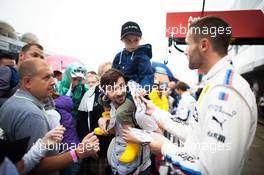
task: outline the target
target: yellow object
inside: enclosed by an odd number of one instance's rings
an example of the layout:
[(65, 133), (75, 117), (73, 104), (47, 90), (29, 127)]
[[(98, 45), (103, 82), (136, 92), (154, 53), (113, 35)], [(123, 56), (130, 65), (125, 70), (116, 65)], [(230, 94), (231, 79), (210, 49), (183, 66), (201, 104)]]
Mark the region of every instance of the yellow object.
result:
[(94, 129), (94, 133), (97, 135), (103, 135), (103, 133), (101, 129), (99, 128), (101, 127), (98, 127)]
[(138, 144), (129, 142), (130, 143), (127, 143), (124, 151), (120, 157), (119, 160), (122, 163), (130, 163), (134, 161), (139, 150), (139, 146)]
[(168, 98), (166, 96), (162, 96), (161, 99), (158, 94), (157, 90), (153, 89), (149, 95), (150, 100), (155, 104), (155, 106), (159, 107), (160, 109), (168, 111), (169, 109)]
[(110, 118), (110, 111), (106, 111), (102, 113), (102, 117), (104, 118), (108, 118), (106, 119)]
[[(96, 127), (94, 130), (94, 133), (97, 135), (103, 135), (104, 134), (102, 130), (101, 131), (100, 127)], [(102, 113), (102, 118), (109, 119), (110, 119), (110, 112), (108, 111), (106, 111)]]

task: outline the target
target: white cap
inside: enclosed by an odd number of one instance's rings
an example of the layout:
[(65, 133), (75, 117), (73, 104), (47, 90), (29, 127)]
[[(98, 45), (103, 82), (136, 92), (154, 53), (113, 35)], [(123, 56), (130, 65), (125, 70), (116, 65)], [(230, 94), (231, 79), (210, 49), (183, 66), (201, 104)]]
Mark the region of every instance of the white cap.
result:
[(84, 78), (85, 77), (83, 73), (81, 72), (73, 72), (72, 74), (71, 72), (71, 77), (76, 78), (77, 77)]

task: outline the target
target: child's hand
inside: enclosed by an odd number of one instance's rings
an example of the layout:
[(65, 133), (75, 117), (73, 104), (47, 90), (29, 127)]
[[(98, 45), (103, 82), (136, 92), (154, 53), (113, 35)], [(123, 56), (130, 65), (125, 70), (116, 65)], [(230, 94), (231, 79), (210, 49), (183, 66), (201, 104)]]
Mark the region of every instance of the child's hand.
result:
[(122, 129), (122, 138), (127, 142), (141, 143), (138, 141), (140, 140), (138, 140), (130, 134), (130, 133), (129, 129)]
[(49, 146), (54, 145), (61, 142), (63, 138), (63, 135), (66, 129), (61, 125), (62, 126), (59, 126), (51, 130), (47, 133), (45, 135), (41, 140), (42, 144), (46, 145), (44, 146), (47, 147), (51, 147)]

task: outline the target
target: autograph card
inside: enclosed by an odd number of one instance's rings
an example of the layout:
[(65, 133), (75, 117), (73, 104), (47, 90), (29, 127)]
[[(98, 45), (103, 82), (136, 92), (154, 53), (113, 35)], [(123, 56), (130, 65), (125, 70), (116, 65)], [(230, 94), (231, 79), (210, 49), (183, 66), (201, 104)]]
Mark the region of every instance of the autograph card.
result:
[(151, 136), (151, 132), (149, 131), (144, 130), (135, 128), (129, 128), (130, 134), (134, 137), (139, 141), (142, 143), (149, 143), (154, 140), (153, 139)]
[(146, 109), (146, 108), (145, 104), (141, 101), (140, 97), (143, 91), (144, 92), (145, 90), (141, 88), (139, 84), (134, 81), (129, 81), (127, 85), (128, 85), (130, 91), (136, 107), (138, 112), (142, 112), (145, 113)]

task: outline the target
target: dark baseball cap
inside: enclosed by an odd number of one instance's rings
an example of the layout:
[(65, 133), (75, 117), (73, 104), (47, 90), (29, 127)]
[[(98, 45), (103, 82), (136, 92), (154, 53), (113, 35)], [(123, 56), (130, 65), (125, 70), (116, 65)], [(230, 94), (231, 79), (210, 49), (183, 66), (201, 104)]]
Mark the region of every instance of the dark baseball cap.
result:
[(134, 22), (130, 21), (122, 25), (121, 32), (121, 41), (125, 36), (129, 35), (133, 35), (141, 37), (142, 35), (141, 29), (140, 28), (138, 24)]

